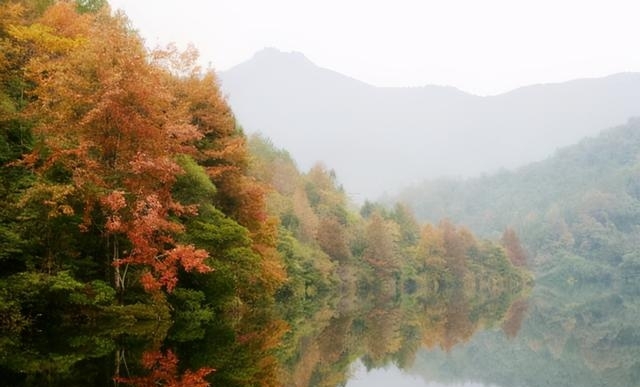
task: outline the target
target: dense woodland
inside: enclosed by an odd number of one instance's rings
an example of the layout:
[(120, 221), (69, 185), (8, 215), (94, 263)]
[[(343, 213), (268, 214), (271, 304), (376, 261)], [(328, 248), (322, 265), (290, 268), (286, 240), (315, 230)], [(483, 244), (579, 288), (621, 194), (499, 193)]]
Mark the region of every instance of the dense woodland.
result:
[[(260, 136), (246, 137), (218, 88), (215, 73), (198, 67), (196, 49), (179, 50), (172, 46), (148, 50), (124, 15), (112, 13), (103, 1), (0, 1), (0, 332), (0, 370), (6, 381), (28, 385), (69, 383), (150, 385), (154, 380), (173, 385), (280, 385), (283, 378), (291, 385), (336, 385), (345, 377), (348, 365), (362, 356), (370, 366), (392, 361), (410, 365), (419, 343), (447, 348), (470, 337), (477, 329), (509, 322), (508, 306), (531, 280), (524, 272), (525, 256), (512, 229), (504, 232), (503, 244), (477, 239), (469, 231), (448, 221), (421, 226), (403, 204), (387, 208), (371, 202), (357, 210), (348, 200), (333, 171), (319, 165), (302, 174), (289, 156)], [(300, 349), (313, 359), (298, 358)], [(92, 374), (90, 383), (78, 370)]]
[(638, 153), (640, 149), (640, 121), (632, 119), (625, 125), (604, 131), (599, 136), (586, 139), (576, 145), (559, 150), (553, 157), (512, 172), (505, 171), (497, 174), (464, 181), (447, 180), (433, 181), (406, 190), (400, 197), (412, 205), (419, 219), (426, 220), (435, 219), (446, 213), (455, 221), (468, 225), (474, 232), (487, 237), (500, 235), (505, 227), (511, 227), (521, 236), (524, 247), (530, 254), (530, 261), (539, 274), (538, 278), (550, 276), (557, 282), (565, 280), (579, 284), (592, 282), (604, 284), (619, 283), (626, 292), (637, 292), (638, 261), (637, 248), (640, 219), (640, 202)]

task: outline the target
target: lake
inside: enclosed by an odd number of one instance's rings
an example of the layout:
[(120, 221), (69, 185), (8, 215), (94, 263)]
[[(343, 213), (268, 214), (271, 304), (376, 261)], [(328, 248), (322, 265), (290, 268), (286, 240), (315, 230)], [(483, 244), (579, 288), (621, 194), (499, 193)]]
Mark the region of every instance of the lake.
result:
[(627, 387), (640, 385), (640, 317), (637, 298), (623, 289), (617, 289), (598, 284), (577, 285), (567, 282), (557, 286), (538, 284), (527, 301), (521, 305), (522, 323), (519, 329), (508, 332), (504, 329), (490, 329), (477, 333), (466, 342), (458, 344), (447, 351), (440, 348), (421, 348), (410, 366), (400, 369), (394, 365), (369, 370), (360, 362), (356, 362), (352, 369), (353, 374), (346, 387), (391, 385), (395, 386), (470, 387), (599, 386)]
[(510, 294), (506, 291), (477, 293), (461, 288), (440, 290), (429, 298), (401, 297), (345, 296), (312, 305), (304, 318), (286, 315), (286, 309), (254, 311), (235, 321), (224, 320), (204, 327), (189, 326), (188, 321), (175, 321), (173, 325), (151, 323), (122, 328), (107, 326), (71, 330), (53, 327), (20, 339), (4, 337), (0, 345), (2, 363), (0, 385), (15, 386), (131, 385), (216, 386), (360, 386), (474, 387), (595, 386), (632, 387), (640, 384), (640, 305), (632, 294), (598, 284), (578, 285), (569, 282), (552, 286), (543, 282), (530, 289)]

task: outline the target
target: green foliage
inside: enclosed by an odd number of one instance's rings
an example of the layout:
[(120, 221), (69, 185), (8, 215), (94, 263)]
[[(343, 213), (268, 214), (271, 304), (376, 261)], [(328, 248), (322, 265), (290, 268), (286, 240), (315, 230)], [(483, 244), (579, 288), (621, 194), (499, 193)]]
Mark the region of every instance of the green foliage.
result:
[[(23, 272), (8, 277), (0, 282), (0, 288), (4, 290), (2, 296), (4, 308), (10, 311), (9, 327), (14, 324), (13, 320), (34, 323), (48, 323), (62, 318), (70, 312), (80, 315), (88, 313), (94, 313), (90, 309), (97, 310), (100, 306), (111, 305), (115, 300), (115, 293), (114, 289), (102, 281), (96, 280), (85, 284), (72, 277), (68, 271), (62, 271), (55, 274), (49, 274), (33, 272)], [(79, 311), (78, 307), (85, 307), (83, 312)]]
[(182, 239), (188, 243), (194, 244), (210, 253), (209, 263), (216, 271), (210, 275), (182, 274), (185, 281), (185, 287), (196, 286), (205, 291), (209, 302), (218, 305), (230, 305), (238, 301), (247, 302), (253, 302), (269, 295), (260, 291), (255, 281), (259, 268), (260, 256), (252, 248), (252, 243), (248, 230), (208, 203), (200, 207), (198, 215), (185, 223), (186, 231)]
[(214, 312), (210, 307), (205, 304), (206, 298), (205, 292), (189, 289), (179, 288), (170, 295), (169, 300), (174, 309), (174, 323), (171, 328), (169, 335), (169, 339), (179, 342), (185, 342), (203, 338), (206, 330), (206, 326), (211, 323), (215, 316)]
[[(640, 199), (637, 194), (638, 161), (636, 156), (640, 148), (640, 121), (631, 119), (627, 125), (605, 131), (598, 137), (585, 140), (574, 146), (563, 149), (547, 160), (517, 170), (465, 181), (434, 181), (406, 191), (400, 196), (415, 208), (420, 219), (436, 219), (445, 213), (454, 220), (468, 225), (480, 235), (496, 237), (508, 226), (517, 230), (537, 272), (543, 276), (556, 265), (569, 267), (562, 257), (582, 257), (597, 270), (605, 269), (606, 275), (599, 277), (602, 282), (621, 277), (620, 265), (624, 257), (636, 250), (637, 226), (640, 222)], [(586, 274), (581, 263), (576, 268), (575, 278), (594, 277)]]
[(108, 5), (107, 0), (76, 0), (76, 8), (79, 13), (84, 13), (88, 12), (95, 13), (99, 11), (104, 7)]
[(184, 204), (196, 204), (209, 203), (214, 200), (216, 192), (216, 188), (207, 174), (205, 169), (201, 166), (192, 158), (186, 155), (180, 155), (176, 158), (179, 165), (183, 170), (183, 174), (179, 175), (176, 181), (173, 185), (172, 190), (175, 198), (180, 202)]

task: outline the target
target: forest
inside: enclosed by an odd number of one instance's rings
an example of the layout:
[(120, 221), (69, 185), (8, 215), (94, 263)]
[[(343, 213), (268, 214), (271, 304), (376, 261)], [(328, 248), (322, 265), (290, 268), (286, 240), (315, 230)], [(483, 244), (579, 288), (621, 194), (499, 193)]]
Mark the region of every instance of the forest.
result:
[(585, 139), (576, 145), (560, 149), (550, 158), (518, 169), (464, 181), (445, 179), (430, 181), (407, 189), (398, 197), (415, 208), (417, 218), (425, 221), (438, 218), (445, 213), (453, 220), (469, 226), (471, 230), (486, 237), (500, 235), (505, 226), (512, 227), (522, 238), (523, 245), (530, 254), (530, 262), (538, 274), (538, 279), (548, 278), (552, 282), (558, 283), (570, 275), (576, 285), (594, 283), (603, 285), (618, 283), (628, 292), (637, 292), (635, 279), (638, 274), (637, 243), (639, 212), (639, 202), (637, 153), (640, 149), (639, 120), (631, 119), (627, 124), (606, 130), (595, 137)]
[[(246, 136), (220, 91), (215, 72), (197, 66), (197, 49), (179, 50), (173, 45), (149, 50), (123, 13), (113, 13), (103, 0), (54, 1), (24, 0), (0, 2), (0, 340), (0, 376), (13, 385), (149, 385), (156, 383), (174, 386), (337, 385), (345, 378), (350, 363), (362, 357), (371, 366), (391, 361), (408, 366), (417, 352), (415, 337), (428, 346), (452, 347), (483, 327), (509, 325), (511, 303), (532, 285), (525, 254), (512, 228), (492, 241), (476, 238), (468, 229), (446, 220), (420, 225), (407, 206), (367, 202), (359, 208), (350, 202), (332, 170), (319, 164), (301, 173), (287, 152), (260, 136)], [(512, 318), (510, 330), (518, 329), (518, 318)], [(304, 366), (298, 354), (302, 346), (306, 357)]]

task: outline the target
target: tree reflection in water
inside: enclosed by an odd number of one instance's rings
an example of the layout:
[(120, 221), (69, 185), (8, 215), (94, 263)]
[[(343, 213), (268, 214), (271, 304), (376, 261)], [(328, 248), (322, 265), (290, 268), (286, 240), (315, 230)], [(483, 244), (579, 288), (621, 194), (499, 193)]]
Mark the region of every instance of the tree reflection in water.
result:
[(329, 297), (314, 305), (315, 311), (309, 315), (290, 315), (286, 323), (275, 309), (255, 310), (233, 319), (223, 319), (202, 327), (202, 335), (187, 338), (164, 324), (144, 322), (121, 329), (96, 329), (59, 326), (48, 331), (27, 333), (20, 339), (3, 339), (0, 345), (0, 376), (4, 383), (15, 386), (64, 386), (83, 385), (106, 386), (293, 386), (342, 386), (349, 377), (351, 364), (360, 358), (367, 370), (393, 363), (402, 368), (411, 366), (420, 347), (438, 346), (447, 350), (468, 339), (479, 329), (502, 326), (509, 335), (515, 334), (523, 311), (522, 300), (511, 305), (516, 294), (505, 289), (499, 292), (478, 292), (473, 286), (448, 288), (429, 294), (411, 294), (385, 295), (370, 293), (358, 296), (355, 288), (337, 300)]
[(148, 375), (128, 377), (116, 376), (114, 380), (116, 384), (120, 383), (137, 387), (154, 387), (159, 385), (177, 387), (205, 387), (210, 385), (205, 379), (206, 376), (215, 371), (213, 368), (203, 367), (194, 372), (190, 370), (186, 370), (181, 375), (178, 369), (178, 358), (170, 349), (164, 353), (161, 351), (148, 351), (143, 353), (141, 363), (143, 368), (149, 371)]

